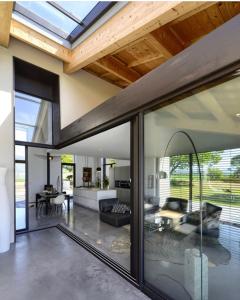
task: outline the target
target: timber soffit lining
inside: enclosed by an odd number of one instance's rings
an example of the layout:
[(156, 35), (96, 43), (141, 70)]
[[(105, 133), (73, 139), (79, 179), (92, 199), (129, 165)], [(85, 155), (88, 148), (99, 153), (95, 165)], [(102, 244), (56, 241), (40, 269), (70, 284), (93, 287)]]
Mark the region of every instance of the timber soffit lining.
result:
[[(169, 2), (130, 2), (111, 19), (87, 38), (86, 43), (71, 50), (44, 36), (23, 24), (15, 20), (11, 20), (10, 35), (54, 56), (61, 60), (65, 63), (65, 71), (68, 73), (74, 72), (82, 68), (87, 71), (97, 76), (122, 88), (126, 87), (165, 62), (203, 37), (236, 15), (240, 13), (240, 2)], [(84, 54), (83, 47), (88, 41), (97, 43), (95, 46), (101, 45), (101, 36), (111, 40), (114, 32), (110, 26), (127, 16), (128, 17), (123, 24), (131, 24), (133, 18), (142, 10), (149, 9), (151, 13), (156, 5), (164, 12), (158, 19), (155, 15), (155, 22), (142, 23), (142, 29), (135, 31), (135, 39), (128, 32), (128, 39), (114, 40), (113, 44), (109, 46), (107, 50), (102, 47), (97, 54), (84, 62), (76, 63), (73, 61), (79, 58), (80, 53)], [(0, 8), (0, 20), (9, 20), (9, 11), (13, 11), (11, 2), (2, 2)], [(0, 44), (7, 46), (9, 37), (5, 34), (8, 30), (4, 29), (4, 35), (0, 28)], [(5, 8), (5, 14), (1, 14)], [(1, 43), (1, 37), (5, 40)], [(104, 35), (101, 31), (105, 30)]]
[[(118, 49), (105, 57), (90, 64), (83, 69), (101, 78), (117, 85), (123, 88), (130, 84), (165, 62), (170, 58), (177, 54), (197, 41), (236, 15), (240, 13), (240, 2), (222, 2), (211, 5), (203, 10), (189, 16), (184, 16), (173, 21), (143, 36), (137, 40), (125, 46)], [(114, 64), (124, 69), (127, 75), (118, 74), (119, 71), (114, 72), (114, 67), (110, 68)]]

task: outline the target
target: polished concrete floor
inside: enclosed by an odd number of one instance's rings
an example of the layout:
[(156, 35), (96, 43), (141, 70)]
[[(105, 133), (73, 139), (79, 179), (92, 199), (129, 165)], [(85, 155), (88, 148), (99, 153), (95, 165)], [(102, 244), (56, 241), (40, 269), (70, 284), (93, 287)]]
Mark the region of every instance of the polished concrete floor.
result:
[(130, 270), (130, 224), (125, 226), (119, 227), (115, 227), (100, 220), (98, 212), (82, 207), (75, 205), (73, 209), (70, 217), (68, 222), (62, 222), (61, 224), (76, 235), (82, 239), (86, 241), (96, 248), (121, 265), (128, 270)]
[[(97, 212), (78, 206), (73, 206), (69, 214), (65, 213), (54, 216), (43, 216), (38, 219), (34, 219), (34, 212), (32, 215), (31, 224), (35, 226), (56, 225), (60, 223), (75, 234), (118, 262), (127, 269), (129, 269), (130, 263), (130, 225), (117, 228), (105, 223), (101, 222)], [(159, 231), (154, 233), (145, 235), (145, 275), (145, 279), (157, 288), (161, 289), (170, 294), (174, 298), (177, 294), (178, 300), (185, 300), (187, 296), (184, 284), (184, 257), (180, 255), (183, 250), (189, 248), (198, 248), (198, 243), (192, 235), (185, 237), (177, 236), (163, 237)], [(238, 282), (240, 278), (240, 227), (222, 223), (220, 226), (220, 233), (219, 238), (215, 239), (210, 238), (204, 239), (204, 253), (208, 256), (209, 264), (208, 268), (209, 300), (225, 300), (226, 298), (233, 300), (238, 300), (240, 293), (240, 286)]]
[(103, 300), (123, 300), (121, 299), (133, 300), (148, 299), (146, 296), (99, 260), (93, 256), (56, 228), (48, 229), (29, 233), (17, 236), (17, 240), (16, 244), (12, 246), (10, 251), (0, 255), (0, 299), (9, 300), (90, 300), (96, 299)]
[(60, 224), (64, 226), (76, 235), (86, 241), (117, 262), (125, 268), (125, 269), (130, 270), (130, 224), (122, 227), (115, 227), (103, 222), (99, 218), (99, 213), (94, 211), (71, 203), (71, 208), (69, 214), (66, 209), (61, 213), (45, 215), (44, 210), (40, 213), (36, 215), (35, 207), (29, 207), (29, 229), (31, 230), (53, 226)]

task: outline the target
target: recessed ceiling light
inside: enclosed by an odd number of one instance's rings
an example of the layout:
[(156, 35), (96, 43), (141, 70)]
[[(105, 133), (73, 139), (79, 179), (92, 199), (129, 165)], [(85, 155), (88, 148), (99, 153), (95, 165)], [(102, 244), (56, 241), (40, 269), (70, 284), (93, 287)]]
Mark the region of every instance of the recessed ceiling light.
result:
[(240, 118), (240, 113), (236, 113), (236, 115), (234, 115), (238, 118)]

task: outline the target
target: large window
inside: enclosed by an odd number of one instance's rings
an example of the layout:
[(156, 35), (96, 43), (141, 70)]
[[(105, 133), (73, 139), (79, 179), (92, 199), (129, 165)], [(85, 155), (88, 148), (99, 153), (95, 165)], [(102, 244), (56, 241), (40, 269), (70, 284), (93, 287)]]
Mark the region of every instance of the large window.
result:
[(180, 101), (149, 113), (145, 114), (145, 163), (144, 206), (145, 210), (144, 219), (144, 251), (145, 281), (173, 299), (210, 299), (214, 300), (235, 299), (239, 298), (240, 258), (240, 178), (239, 174), (240, 166), (240, 105), (239, 101), (240, 77), (233, 79), (199, 92)]
[(52, 144), (52, 106), (51, 102), (47, 101), (31, 96), (22, 93), (16, 92), (15, 95), (15, 140), (18, 141), (46, 144)]

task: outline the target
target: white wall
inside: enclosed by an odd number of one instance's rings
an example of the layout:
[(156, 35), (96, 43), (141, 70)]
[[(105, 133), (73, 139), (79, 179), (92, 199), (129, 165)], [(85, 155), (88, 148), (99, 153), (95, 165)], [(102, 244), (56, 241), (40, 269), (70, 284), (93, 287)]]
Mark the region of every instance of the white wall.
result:
[[(13, 71), (12, 73), (13, 65), (12, 59), (11, 57), (6, 49), (0, 47), (0, 166), (8, 168), (6, 182), (8, 195), (10, 204), (11, 220), (11, 241), (14, 242), (14, 151), (13, 128)], [(1, 204), (1, 198), (0, 201)]]
[(100, 158), (91, 157), (75, 155), (76, 173), (76, 186), (83, 186), (83, 180), (82, 182), (83, 172), (83, 167), (88, 167), (92, 168), (92, 184), (95, 185), (96, 179), (96, 168), (101, 166), (100, 159)]
[(17, 57), (33, 64), (39, 66), (57, 74), (60, 76), (60, 94), (61, 116), (61, 126), (64, 127), (93, 108), (117, 93), (120, 89), (84, 71), (80, 71), (72, 75), (67, 75), (63, 73), (63, 66), (62, 62), (52, 57), (45, 53), (15, 39), (12, 37), (9, 48), (0, 47), (0, 165), (8, 167), (7, 180), (7, 187), (11, 210), (11, 230), (12, 242), (14, 239), (14, 149), (13, 102), (13, 56)]
[(35, 202), (36, 193), (38, 193), (42, 191), (44, 187), (44, 186), (47, 182), (47, 154), (46, 149), (44, 149), (29, 147), (28, 150), (28, 167), (29, 195), (29, 203), (31, 202)]
[(56, 155), (50, 162), (50, 184), (52, 184), (54, 188), (58, 189), (57, 188), (58, 178), (59, 176), (59, 191), (61, 191), (61, 158), (60, 156), (56, 157)]
[(111, 97), (117, 94), (121, 89), (96, 77), (84, 71), (80, 71), (70, 76), (63, 73), (60, 78), (60, 89), (61, 111), (61, 124), (62, 128), (66, 126), (72, 122), (85, 114)]

